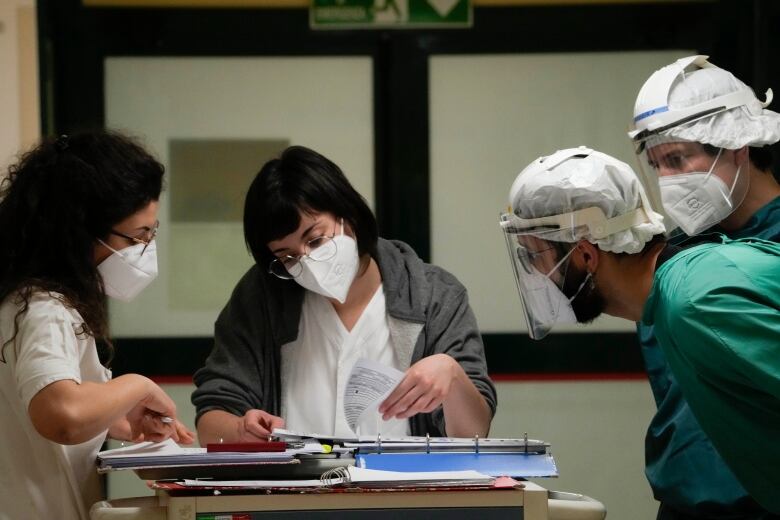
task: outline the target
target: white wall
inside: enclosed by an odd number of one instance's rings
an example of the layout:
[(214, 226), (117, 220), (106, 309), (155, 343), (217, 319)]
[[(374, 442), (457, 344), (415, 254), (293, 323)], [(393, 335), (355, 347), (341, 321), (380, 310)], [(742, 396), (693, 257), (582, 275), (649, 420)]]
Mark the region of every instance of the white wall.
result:
[(0, 0), (0, 79), (0, 156), (0, 179), (5, 175), (7, 167), (21, 150), (33, 144), (40, 134), (39, 120), (37, 50), (34, 0)]
[[(166, 167), (170, 165), (168, 154), (170, 139), (279, 140), (312, 148), (338, 164), (358, 191), (373, 205), (373, 146), (372, 63), (369, 57), (347, 57), (169, 58), (108, 58), (105, 69), (106, 125), (140, 136)], [(244, 245), (241, 221), (199, 223), (171, 223), (168, 201), (170, 190), (162, 194), (159, 218), (161, 231), (157, 238), (160, 277), (131, 303), (110, 302), (111, 328), (116, 337), (193, 336), (213, 335), (213, 323), (240, 277), (253, 262)], [(175, 270), (209, 274), (209, 290), (220, 293), (212, 300), (221, 302), (210, 309), (184, 309), (176, 307), (177, 296), (171, 280)], [(220, 178), (215, 178), (214, 189), (219, 189)], [(202, 276), (192, 275), (193, 284)]]

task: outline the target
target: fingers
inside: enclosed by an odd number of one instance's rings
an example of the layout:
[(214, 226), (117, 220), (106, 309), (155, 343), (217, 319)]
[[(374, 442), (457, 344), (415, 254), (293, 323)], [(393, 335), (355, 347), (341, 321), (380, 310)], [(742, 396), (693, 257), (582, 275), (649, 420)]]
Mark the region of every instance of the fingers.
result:
[(157, 415), (145, 414), (142, 419), (141, 424), (145, 439), (155, 442), (160, 442), (169, 438), (171, 438), (178, 443), (179, 440), (179, 435), (175, 423), (167, 422), (163, 422), (162, 417)]
[(412, 405), (414, 403), (422, 396), (426, 393), (425, 389), (420, 385), (416, 385), (410, 389), (407, 393), (402, 396), (385, 410), (383, 414), (383, 420), (388, 420), (391, 418), (396, 417), (401, 418), (401, 414), (407, 412)]
[(407, 372), (407, 374), (404, 378), (380, 405), (378, 411), (383, 414), (386, 415), (391, 408), (397, 405), (399, 400), (409, 392), (413, 388), (417, 385), (416, 378), (414, 374)]
[(275, 428), (284, 428), (286, 422), (281, 417), (275, 416), (269, 414), (266, 419), (266, 426), (268, 430), (272, 433)]
[(242, 425), (244, 432), (251, 437), (249, 440), (268, 440), (274, 427), (282, 427), (285, 421), (280, 417), (268, 413), (262, 410), (248, 410), (243, 418)]
[(400, 413), (395, 417), (402, 420), (413, 416), (419, 413), (428, 413), (434, 410), (441, 404), (441, 400), (428, 395), (423, 395), (408, 407), (406, 411)]
[(179, 440), (178, 442), (182, 444), (192, 444), (195, 439), (195, 434), (187, 428), (184, 424), (177, 420), (175, 424), (177, 435), (178, 433)]

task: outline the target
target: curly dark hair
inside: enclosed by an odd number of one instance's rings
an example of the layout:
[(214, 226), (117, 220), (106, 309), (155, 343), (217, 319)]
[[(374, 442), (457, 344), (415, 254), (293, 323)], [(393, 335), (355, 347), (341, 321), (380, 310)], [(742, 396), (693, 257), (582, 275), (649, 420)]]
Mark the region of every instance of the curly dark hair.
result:
[(7, 176), (0, 186), (0, 302), (10, 297), (16, 298), (20, 308), (15, 318), (14, 335), (0, 346), (0, 361), (5, 361), (5, 349), (17, 336), (20, 317), (27, 309), (32, 294), (37, 291), (57, 293), (64, 304), (76, 310), (84, 320), (79, 334), (90, 335), (113, 351), (108, 336), (108, 317), (103, 282), (94, 259), (96, 239), (105, 240), (113, 226), (158, 199), (162, 190), (163, 166), (131, 138), (114, 131), (99, 130), (44, 140), (10, 167)]

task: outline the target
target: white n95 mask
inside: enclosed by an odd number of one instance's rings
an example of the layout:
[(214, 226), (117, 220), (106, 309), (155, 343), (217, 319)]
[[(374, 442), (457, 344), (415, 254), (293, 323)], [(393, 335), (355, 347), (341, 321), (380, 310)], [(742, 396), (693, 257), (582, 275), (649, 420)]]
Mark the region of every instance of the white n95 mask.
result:
[(534, 270), (534, 272), (525, 275), (525, 290), (522, 294), (523, 304), (529, 307), (527, 314), (529, 321), (528, 326), (536, 332), (540, 329), (549, 329), (555, 324), (578, 323), (571, 304), (571, 299), (567, 297), (549, 276)]
[(323, 260), (317, 260), (316, 250), (309, 256), (305, 256), (300, 259), (302, 271), (294, 280), (300, 285), (306, 289), (329, 298), (333, 298), (343, 304), (346, 298), (359, 266), (359, 258), (356, 240), (344, 233), (342, 224), (341, 234), (331, 238), (336, 247), (336, 253), (330, 258)]
[(134, 298), (157, 277), (158, 271), (156, 252), (156, 241), (152, 241), (147, 245), (141, 243), (116, 251), (101, 240), (98, 241), (114, 253), (98, 265), (98, 270), (102, 277), (106, 295), (122, 301), (129, 302)]
[[(715, 174), (702, 172), (692, 172), (660, 177), (659, 185), (662, 202), (664, 209), (669, 216), (687, 235), (692, 236), (696, 235), (720, 222), (732, 213), (739, 202), (732, 199), (732, 191), (722, 179)], [(736, 187), (740, 172), (738, 168), (734, 183)]]

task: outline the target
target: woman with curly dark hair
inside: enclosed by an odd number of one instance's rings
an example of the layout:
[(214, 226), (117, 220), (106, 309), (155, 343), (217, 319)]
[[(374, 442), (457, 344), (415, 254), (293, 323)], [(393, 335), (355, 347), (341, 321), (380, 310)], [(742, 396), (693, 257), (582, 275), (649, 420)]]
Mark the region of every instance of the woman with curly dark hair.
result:
[(169, 438), (192, 443), (192, 434), (175, 419), (176, 405), (156, 384), (146, 377), (130, 373), (113, 379), (99, 359), (96, 341), (109, 346), (106, 295), (129, 301), (157, 275), (155, 235), (158, 203), (165, 168), (136, 143), (118, 133), (98, 131), (45, 140), (13, 165), (0, 186), (0, 433), (0, 468), (0, 502), (9, 518), (38, 518), (87, 519), (89, 506), (101, 498), (101, 486), (94, 467), (96, 454), (107, 435), (121, 440), (163, 440)]

